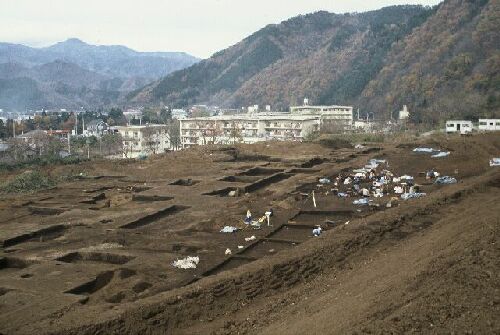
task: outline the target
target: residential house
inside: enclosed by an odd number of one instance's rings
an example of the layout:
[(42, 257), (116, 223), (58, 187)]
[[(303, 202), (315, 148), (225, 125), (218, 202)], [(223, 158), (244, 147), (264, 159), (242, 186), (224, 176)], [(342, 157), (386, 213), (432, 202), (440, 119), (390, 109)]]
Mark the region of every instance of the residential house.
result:
[(86, 129), (84, 129), (83, 134), (83, 135), (87, 137), (94, 136), (99, 138), (105, 134), (109, 132), (109, 127), (107, 123), (102, 120), (98, 119), (97, 120), (93, 120), (87, 123), (86, 125)]

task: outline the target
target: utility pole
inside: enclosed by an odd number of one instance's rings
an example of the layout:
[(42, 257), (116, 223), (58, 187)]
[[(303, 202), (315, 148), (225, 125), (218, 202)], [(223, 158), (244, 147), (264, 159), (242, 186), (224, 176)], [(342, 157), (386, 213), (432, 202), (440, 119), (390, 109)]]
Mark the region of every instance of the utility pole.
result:
[(90, 138), (87, 137), (86, 141), (87, 147), (87, 158), (90, 159)]
[(70, 137), (70, 133), (69, 131), (67, 135), (68, 147), (68, 154), (71, 155), (71, 150)]

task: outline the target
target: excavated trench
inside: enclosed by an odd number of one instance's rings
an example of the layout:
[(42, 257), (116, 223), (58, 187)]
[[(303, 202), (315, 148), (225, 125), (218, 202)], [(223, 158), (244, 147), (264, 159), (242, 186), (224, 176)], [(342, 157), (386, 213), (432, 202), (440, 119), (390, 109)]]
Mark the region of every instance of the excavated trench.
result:
[(80, 295), (89, 295), (94, 293), (98, 291), (103, 288), (110, 283), (114, 275), (114, 271), (106, 271), (97, 275), (94, 279), (83, 284), (73, 288), (65, 292), (66, 293)]
[(235, 192), (235, 197), (242, 193), (251, 193), (275, 183), (276, 183), (294, 176), (294, 173), (287, 173), (281, 172), (275, 173), (268, 175), (270, 170), (275, 171), (282, 171), (284, 170), (276, 169), (265, 169), (267, 170), (263, 175), (267, 177), (257, 179), (261, 175), (253, 175), (254, 171), (250, 176), (244, 175), (240, 175), (224, 177), (222, 180), (226, 181), (237, 182), (243, 182), (249, 178), (257, 180), (245, 186), (239, 187), (228, 187), (216, 190), (210, 192), (202, 193), (202, 195), (219, 196), (223, 197), (230, 196), (230, 192), (231, 193)]
[(147, 195), (137, 194), (133, 194), (132, 197), (132, 201), (143, 202), (149, 202), (164, 201), (168, 201), (173, 199), (175, 198), (171, 196), (155, 195)]
[(4, 240), (2, 244), (3, 248), (6, 248), (18, 244), (25, 242), (34, 241), (40, 241), (42, 242), (47, 240), (51, 240), (62, 236), (67, 228), (66, 226), (61, 224), (57, 224), (52, 226), (46, 227), (36, 231), (30, 232), (23, 234)]
[(69, 208), (51, 207), (33, 206), (29, 206), (28, 209), (32, 215), (34, 215), (49, 216), (62, 214), (64, 212), (69, 210)]
[(120, 226), (120, 228), (125, 229), (134, 229), (142, 227), (153, 223), (158, 220), (167, 216), (173, 215), (190, 207), (188, 206), (177, 205), (173, 205), (163, 209), (134, 220), (125, 224)]
[(113, 264), (121, 265), (126, 263), (130, 261), (136, 257), (126, 255), (122, 255), (109, 253), (95, 252), (72, 252), (67, 254), (56, 259), (56, 260), (68, 263), (85, 262), (95, 262)]
[(16, 257), (0, 257), (0, 270), (7, 269), (23, 269), (28, 267), (33, 264), (36, 264), (37, 262)]
[(274, 174), (279, 172), (283, 172), (284, 170), (285, 169), (273, 168), (254, 167), (237, 174), (239, 176), (265, 176)]
[(198, 180), (188, 179), (179, 179), (175, 181), (169, 184), (169, 185), (184, 186), (192, 186), (200, 182)]
[(234, 191), (237, 195), (242, 189), (243, 188), (233, 187), (225, 187), (227, 188), (218, 189), (210, 192), (202, 193), (202, 195), (214, 196), (225, 197), (229, 196), (230, 193)]
[(317, 165), (324, 163), (328, 161), (328, 159), (324, 158), (315, 157), (305, 162), (300, 165), (301, 168), (311, 168)]
[(218, 180), (222, 181), (231, 182), (250, 183), (254, 182), (260, 179), (260, 176), (226, 176), (219, 179)]
[(249, 193), (254, 192), (262, 188), (289, 178), (293, 176), (295, 174), (290, 173), (286, 173), (280, 172), (267, 177), (266, 177), (255, 182), (244, 187), (244, 191), (245, 193)]

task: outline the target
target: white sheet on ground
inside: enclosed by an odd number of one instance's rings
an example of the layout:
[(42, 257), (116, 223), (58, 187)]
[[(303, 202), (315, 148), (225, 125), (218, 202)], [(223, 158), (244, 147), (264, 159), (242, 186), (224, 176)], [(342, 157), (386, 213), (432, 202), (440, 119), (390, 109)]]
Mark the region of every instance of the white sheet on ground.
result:
[(197, 256), (188, 256), (186, 258), (174, 261), (172, 264), (174, 267), (182, 269), (195, 269), (197, 266), (199, 262), (199, 257)]

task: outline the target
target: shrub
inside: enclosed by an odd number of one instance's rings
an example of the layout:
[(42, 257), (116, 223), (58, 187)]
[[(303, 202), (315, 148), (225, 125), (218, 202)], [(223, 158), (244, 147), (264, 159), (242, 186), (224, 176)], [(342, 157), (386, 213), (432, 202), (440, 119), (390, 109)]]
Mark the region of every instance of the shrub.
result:
[(49, 188), (55, 185), (54, 181), (48, 177), (43, 175), (39, 172), (27, 171), (15, 177), (11, 180), (7, 182), (0, 185), (0, 193), (19, 193), (32, 192), (43, 189)]
[(337, 137), (324, 137), (320, 139), (319, 138), (319, 142), (322, 146), (333, 149), (349, 148), (353, 147), (351, 143), (347, 140), (343, 138)]

